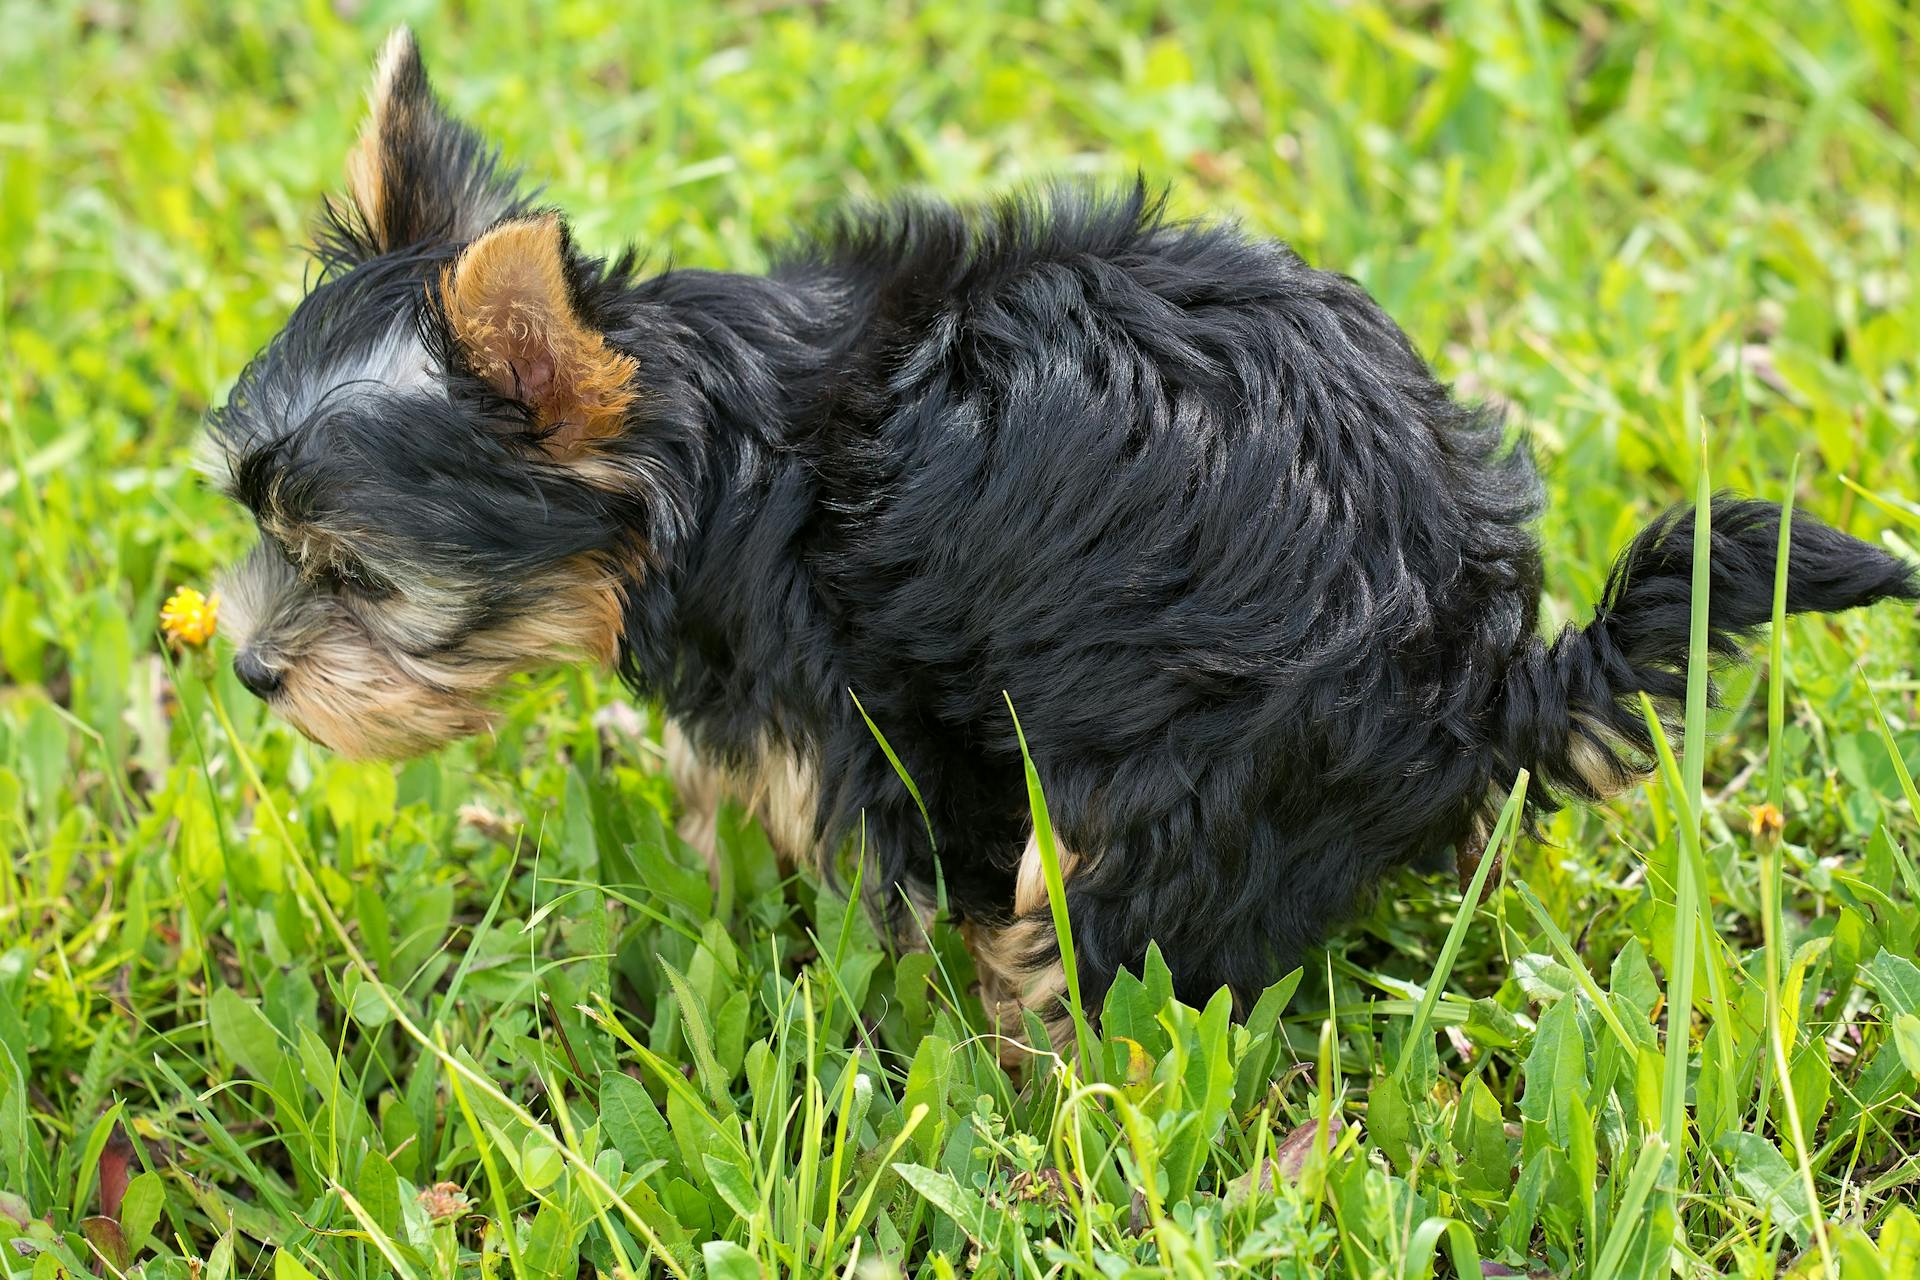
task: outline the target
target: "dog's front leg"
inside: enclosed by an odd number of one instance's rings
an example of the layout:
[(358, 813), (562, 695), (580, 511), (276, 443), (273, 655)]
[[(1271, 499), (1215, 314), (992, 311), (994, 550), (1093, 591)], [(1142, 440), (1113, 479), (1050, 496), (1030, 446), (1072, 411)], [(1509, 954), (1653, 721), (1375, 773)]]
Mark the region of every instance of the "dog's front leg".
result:
[(683, 813), (675, 828), (682, 839), (702, 854), (713, 882), (718, 885), (718, 818), (722, 803), (732, 798), (761, 823), (783, 872), (803, 865), (817, 870), (822, 852), (817, 817), (819, 791), (816, 771), (806, 757), (768, 738), (745, 759), (731, 766), (698, 749), (678, 722), (669, 719), (662, 733), (668, 773), (681, 798)]
[(708, 868), (710, 882), (717, 888), (719, 881), (718, 848), (717, 842), (719, 809), (729, 793), (725, 772), (698, 753), (677, 721), (667, 720), (662, 737), (667, 773), (678, 794), (683, 811), (675, 827), (679, 837), (702, 856)]

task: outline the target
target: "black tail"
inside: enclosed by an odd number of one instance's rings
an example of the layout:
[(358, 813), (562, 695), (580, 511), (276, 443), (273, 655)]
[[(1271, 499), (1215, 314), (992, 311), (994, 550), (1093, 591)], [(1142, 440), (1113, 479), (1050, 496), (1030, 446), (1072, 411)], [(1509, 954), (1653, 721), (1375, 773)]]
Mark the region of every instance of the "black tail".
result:
[[(1618, 558), (1593, 621), (1581, 628), (1569, 627), (1550, 646), (1536, 637), (1507, 671), (1499, 732), (1500, 778), (1527, 767), (1542, 785), (1537, 809), (1552, 809), (1557, 793), (1595, 799), (1641, 776), (1652, 748), (1637, 695), (1645, 691), (1667, 715), (1682, 703), (1687, 681), (1695, 520), (1691, 506), (1669, 510), (1641, 532)], [(1719, 496), (1712, 506), (1709, 623), (1711, 649), (1720, 657), (1738, 657), (1756, 629), (1771, 619), (1780, 517), (1778, 504)], [(1898, 558), (1797, 512), (1791, 526), (1786, 605), (1789, 612), (1837, 612), (1891, 598), (1920, 598), (1920, 576)]]

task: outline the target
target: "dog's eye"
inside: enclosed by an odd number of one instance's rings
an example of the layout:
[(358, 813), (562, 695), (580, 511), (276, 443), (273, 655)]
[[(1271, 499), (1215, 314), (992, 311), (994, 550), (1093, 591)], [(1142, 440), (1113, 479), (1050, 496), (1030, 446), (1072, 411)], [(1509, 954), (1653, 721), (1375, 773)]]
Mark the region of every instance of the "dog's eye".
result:
[(393, 589), (391, 584), (359, 563), (352, 561), (331, 561), (317, 569), (315, 576), (322, 585), (332, 590), (350, 590), (364, 596), (376, 598), (390, 595)]

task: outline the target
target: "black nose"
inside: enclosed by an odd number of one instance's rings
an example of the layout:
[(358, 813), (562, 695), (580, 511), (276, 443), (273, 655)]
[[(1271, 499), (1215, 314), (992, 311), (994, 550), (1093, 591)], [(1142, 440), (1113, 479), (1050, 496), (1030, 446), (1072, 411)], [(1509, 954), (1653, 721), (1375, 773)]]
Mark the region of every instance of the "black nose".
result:
[(270, 669), (249, 651), (243, 651), (235, 657), (233, 665), (236, 676), (245, 688), (261, 699), (267, 699), (281, 687), (282, 680), (279, 674)]

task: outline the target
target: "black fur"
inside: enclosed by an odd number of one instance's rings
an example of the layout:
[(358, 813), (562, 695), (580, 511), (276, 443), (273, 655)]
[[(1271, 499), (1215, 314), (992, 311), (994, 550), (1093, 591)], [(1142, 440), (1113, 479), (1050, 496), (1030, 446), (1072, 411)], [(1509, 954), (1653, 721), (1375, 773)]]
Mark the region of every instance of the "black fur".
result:
[[(1487, 410), (1456, 402), (1360, 286), (1227, 226), (1175, 223), (1141, 188), (1111, 196), (1067, 189), (974, 211), (918, 200), (860, 213), (788, 251), (766, 278), (683, 270), (647, 277), (571, 252), (575, 307), (643, 367), (641, 407), (610, 450), (646, 479), (616, 497), (542, 458), (525, 422), (462, 369), (426, 287), (454, 251), (432, 200), (499, 181), (490, 153), (469, 138), (414, 160), (485, 168), (434, 177), (403, 215), (412, 244), (387, 252), (351, 220), (336, 222), (323, 296), (391, 313), (390, 290), (357, 285), (399, 270), (451, 396), (433, 414), (362, 396), (328, 426), (223, 418), (246, 498), (280, 491), (357, 512), (404, 563), (506, 585), (580, 551), (641, 545), (645, 567), (627, 585), (621, 672), (716, 756), (745, 761), (770, 738), (812, 762), (824, 784), (816, 829), (830, 845), (864, 824), (872, 880), (931, 889), (937, 869), (921, 817), (853, 706), (856, 693), (926, 796), (951, 905), (963, 919), (1005, 923), (1029, 819), (1008, 695), (1024, 723), (1061, 842), (1085, 859), (1067, 890), (1083, 982), (1092, 997), (1157, 939), (1186, 999), (1226, 984), (1248, 994), (1296, 962), (1389, 873), (1475, 839), (1520, 768), (1534, 771), (1533, 809), (1596, 792), (1581, 739), (1626, 780), (1647, 745), (1636, 694), (1673, 701), (1685, 686), (1692, 515), (1664, 515), (1624, 552), (1593, 622), (1547, 644), (1535, 631), (1542, 562), (1529, 528), (1542, 503), (1534, 465)], [(1729, 655), (1770, 610), (1777, 508), (1727, 499), (1714, 507), (1714, 650)], [(1833, 611), (1917, 592), (1911, 569), (1802, 515), (1794, 521), (1789, 608)], [(242, 390), (302, 362), (299, 318)], [(328, 329), (324, 343), (381, 331), (377, 314)]]
[[(1155, 938), (1190, 998), (1226, 983), (1249, 993), (1292, 964), (1389, 872), (1470, 839), (1521, 766), (1540, 774), (1533, 807), (1592, 791), (1569, 756), (1578, 715), (1632, 748), (1646, 746), (1636, 692), (1672, 699), (1685, 686), (1691, 515), (1664, 516), (1623, 555), (1596, 621), (1547, 647), (1536, 634), (1538, 480), (1524, 451), (1502, 449), (1498, 422), (1447, 397), (1399, 331), (1355, 284), (1229, 229), (1172, 224), (1138, 191), (1114, 200), (1069, 192), (972, 215), (919, 203), (849, 222), (760, 281), (676, 273), (634, 285), (630, 306), (684, 319), (709, 451), (696, 534), (633, 597), (625, 670), (713, 748), (745, 756), (769, 726), (831, 780), (818, 821), (831, 842), (863, 815), (885, 878), (931, 883), (934, 867), (920, 817), (846, 695), (858, 694), (926, 796), (953, 905), (966, 916), (1004, 919), (1027, 823), (1017, 744), (1002, 691), (1021, 713), (1061, 841), (1090, 861), (1068, 889), (1081, 968), (1096, 993)], [(1790, 608), (1838, 609), (1915, 591), (1909, 569), (1803, 515), (1795, 523)], [(1732, 502), (1717, 510), (1713, 621), (1720, 652), (1769, 614), (1776, 508)]]

